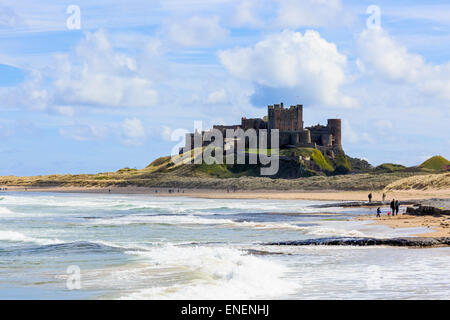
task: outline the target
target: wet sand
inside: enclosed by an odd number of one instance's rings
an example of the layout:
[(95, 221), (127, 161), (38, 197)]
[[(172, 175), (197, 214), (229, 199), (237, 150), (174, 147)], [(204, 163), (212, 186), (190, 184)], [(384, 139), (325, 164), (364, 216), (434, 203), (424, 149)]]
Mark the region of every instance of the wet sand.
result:
[(372, 215), (370, 216), (365, 216), (357, 218), (357, 220), (373, 220), (372, 224), (377, 225), (384, 225), (394, 229), (399, 228), (407, 228), (420, 227), (429, 228), (430, 231), (426, 233), (413, 235), (419, 237), (450, 237), (450, 216), (444, 216), (440, 217), (432, 216), (417, 216), (402, 214), (395, 216), (388, 217), (385, 213), (381, 218), (377, 218)]

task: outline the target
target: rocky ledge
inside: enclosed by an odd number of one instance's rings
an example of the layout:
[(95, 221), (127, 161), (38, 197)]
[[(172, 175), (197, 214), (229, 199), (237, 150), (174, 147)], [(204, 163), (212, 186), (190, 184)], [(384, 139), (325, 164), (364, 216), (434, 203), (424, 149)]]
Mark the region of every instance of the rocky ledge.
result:
[(376, 238), (354, 237), (334, 237), (332, 238), (324, 238), (288, 241), (267, 243), (264, 245), (295, 246), (322, 245), (333, 246), (389, 246), (412, 247), (425, 247), (450, 246), (450, 237), (436, 238), (415, 237), (393, 238)]
[[(309, 207), (318, 208), (343, 207), (378, 207), (389, 206), (390, 202), (391, 201), (384, 201), (386, 202), (378, 201), (374, 201), (370, 202), (366, 201), (348, 201), (346, 202), (328, 203), (324, 204), (312, 205)], [(410, 200), (406, 201), (401, 201), (401, 206), (408, 205), (420, 205), (419, 200)]]
[(407, 208), (406, 213), (412, 215), (433, 215), (435, 216), (450, 215), (450, 199), (428, 199), (430, 200), (425, 200), (420, 203)]

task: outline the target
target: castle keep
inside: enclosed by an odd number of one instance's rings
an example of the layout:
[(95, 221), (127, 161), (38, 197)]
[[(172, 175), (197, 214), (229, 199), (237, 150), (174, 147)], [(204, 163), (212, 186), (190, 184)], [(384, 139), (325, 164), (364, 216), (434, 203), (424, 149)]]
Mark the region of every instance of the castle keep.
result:
[[(213, 128), (221, 131), (224, 136), (227, 129), (231, 129), (235, 130), (240, 129), (244, 130), (255, 129), (257, 133), (261, 129), (266, 129), (269, 136), (272, 129), (279, 129), (279, 145), (281, 149), (300, 147), (314, 148), (331, 157), (334, 157), (335, 153), (342, 150), (341, 139), (341, 119), (328, 119), (326, 126), (320, 124), (308, 127), (304, 127), (303, 116), (303, 105), (297, 105), (286, 108), (281, 104), (268, 105), (268, 111), (267, 116), (260, 118), (248, 118), (242, 117), (240, 125), (233, 125), (229, 126), (219, 125), (214, 125)], [(199, 132), (187, 134), (184, 152), (193, 148), (194, 138), (197, 134), (197, 139), (200, 134)], [(204, 130), (201, 135), (202, 145), (206, 145), (210, 142), (203, 141)]]

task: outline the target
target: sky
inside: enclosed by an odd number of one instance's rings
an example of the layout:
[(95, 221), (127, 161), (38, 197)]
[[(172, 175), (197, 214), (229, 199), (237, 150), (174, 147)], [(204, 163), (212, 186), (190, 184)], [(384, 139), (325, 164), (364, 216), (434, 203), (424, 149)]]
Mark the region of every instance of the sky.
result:
[(62, 1), (0, 0), (0, 175), (27, 175), (107, 172), (125, 167), (142, 168), (158, 157), (168, 155), (181, 140), (172, 141), (172, 136), (181, 130), (193, 131), (194, 121), (202, 121), (205, 129), (215, 124), (239, 124), (241, 117), (261, 117), (267, 114), (267, 105), (282, 102), (286, 105), (304, 104), (304, 125), (326, 124), (327, 118), (341, 118), (343, 122), (343, 147), (348, 155), (368, 160), (373, 165), (390, 162), (413, 166), (434, 155), (450, 156), (450, 1), (374, 1), (315, 0), (192, 0)]

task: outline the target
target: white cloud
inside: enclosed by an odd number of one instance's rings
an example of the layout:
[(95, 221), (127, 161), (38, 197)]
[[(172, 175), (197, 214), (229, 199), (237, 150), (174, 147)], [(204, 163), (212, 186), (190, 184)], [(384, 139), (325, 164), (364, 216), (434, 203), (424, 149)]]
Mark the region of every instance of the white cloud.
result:
[(358, 42), (360, 57), (358, 64), (361, 71), (391, 82), (410, 86), (412, 90), (419, 90), (424, 93), (430, 95), (437, 96), (444, 99), (450, 99), (450, 63), (436, 65), (426, 62), (424, 58), (420, 55), (408, 52), (407, 48), (396, 42), (387, 32), (382, 29), (369, 29), (361, 33)]
[(70, 125), (72, 126), (67, 126), (59, 129), (59, 134), (64, 137), (70, 139), (79, 141), (98, 140), (104, 139), (108, 135), (108, 130), (106, 127), (97, 125)]
[(239, 78), (250, 80), (265, 86), (274, 87), (297, 88), (304, 94), (309, 95), (316, 102), (328, 106), (353, 107), (358, 104), (354, 99), (342, 93), (341, 88), (347, 81), (345, 72), (346, 64), (346, 57), (337, 50), (336, 45), (323, 39), (318, 32), (310, 30), (306, 31), (303, 36), (300, 32), (286, 30), (280, 33), (271, 35), (257, 43), (253, 47), (239, 48), (221, 51), (218, 53), (220, 60), (230, 73)]
[(55, 106), (53, 109), (59, 114), (66, 116), (71, 117), (75, 114), (75, 111), (73, 107), (67, 106)]
[(227, 94), (225, 90), (223, 88), (216, 91), (211, 92), (208, 96), (208, 103), (216, 104), (223, 103), (227, 102)]
[(343, 142), (346, 144), (352, 144), (369, 143), (374, 143), (374, 139), (366, 132), (356, 132), (352, 127), (347, 119), (343, 119), (345, 120), (342, 120), (342, 126)]
[(277, 24), (282, 27), (297, 28), (303, 26), (316, 27), (338, 23), (341, 24), (347, 20), (348, 16), (344, 10), (340, 0), (279, 0), (279, 7), (277, 17)]
[(228, 30), (220, 26), (219, 21), (219, 17), (216, 16), (208, 17), (195, 16), (184, 21), (172, 23), (168, 28), (169, 37), (176, 43), (183, 46), (189, 46), (206, 47), (224, 40), (229, 34)]
[(4, 6), (0, 6), (0, 28), (8, 27), (12, 27), (16, 25), (20, 20), (18, 16), (15, 12), (11, 7)]
[(131, 118), (133, 119), (125, 119), (121, 125), (123, 138), (125, 144), (134, 145), (138, 145), (142, 144), (146, 137), (146, 133), (144, 128), (140, 119), (136, 118)]
[(156, 104), (159, 96), (152, 85), (151, 81), (139, 74), (136, 59), (114, 51), (106, 35), (102, 30), (94, 33), (86, 33), (86, 38), (76, 47), (76, 57), (65, 56), (61, 57), (55, 84), (58, 97), (65, 103), (72, 104), (89, 104), (116, 107), (146, 107)]
[(376, 122), (376, 126), (380, 129), (384, 130), (388, 129), (392, 129), (393, 127), (393, 125), (391, 121), (389, 120), (379, 120)]
[(264, 11), (270, 10), (273, 3), (272, 1), (262, 0), (244, 0), (238, 2), (234, 9), (234, 14), (232, 18), (233, 23), (238, 26), (247, 26), (253, 28), (265, 28), (269, 25), (264, 18)]

